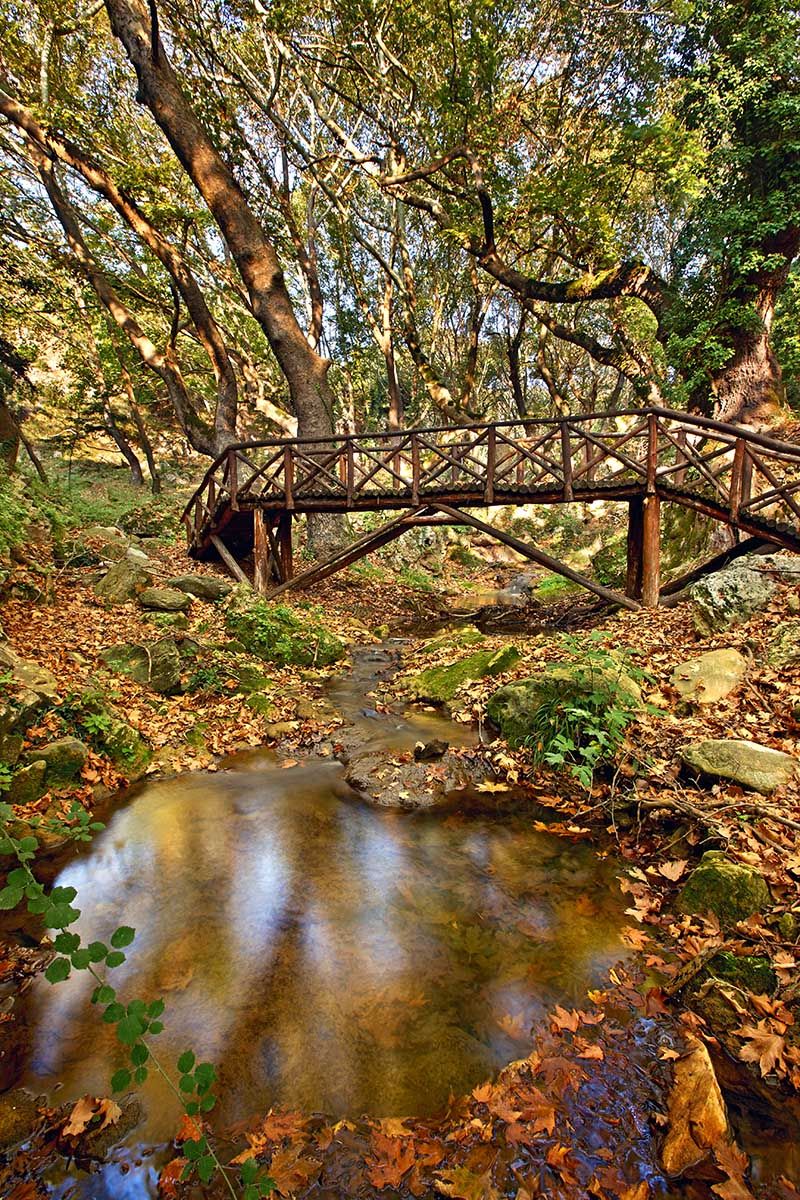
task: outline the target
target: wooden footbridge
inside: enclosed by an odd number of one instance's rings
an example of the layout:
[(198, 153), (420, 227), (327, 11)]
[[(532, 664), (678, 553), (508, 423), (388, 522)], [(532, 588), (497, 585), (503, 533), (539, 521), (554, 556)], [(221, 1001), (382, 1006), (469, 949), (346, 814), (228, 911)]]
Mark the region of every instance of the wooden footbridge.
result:
[[(716, 566), (764, 543), (800, 552), (800, 446), (737, 426), (657, 408), (544, 419), (234, 444), (211, 465), (183, 513), (192, 557), (220, 557), (236, 577), (246, 580), (241, 561), (253, 554), (255, 587), (267, 595), (315, 583), (419, 525), (467, 525), (490, 535), (526, 557), (612, 601), (633, 609), (660, 603), (660, 504), (670, 501), (715, 519), (733, 530), (733, 546), (706, 566)], [(625, 595), (611, 591), (471, 512), (498, 506), (599, 501), (625, 502), (628, 507), (628, 567)], [(393, 514), (380, 526), (299, 575), (293, 572), (292, 519), (299, 514), (366, 512)], [(673, 591), (690, 580), (688, 576), (663, 591)]]

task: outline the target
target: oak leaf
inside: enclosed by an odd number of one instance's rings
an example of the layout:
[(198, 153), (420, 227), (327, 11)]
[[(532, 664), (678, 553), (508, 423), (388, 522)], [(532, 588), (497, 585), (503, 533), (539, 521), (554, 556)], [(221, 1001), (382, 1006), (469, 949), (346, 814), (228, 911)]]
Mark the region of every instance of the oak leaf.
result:
[(757, 1063), (762, 1077), (768, 1074), (771, 1070), (786, 1071), (785, 1048), (785, 1038), (768, 1027), (766, 1019), (761, 1019), (756, 1026), (745, 1025), (733, 1032), (745, 1040), (745, 1044), (739, 1051), (739, 1058), (746, 1062)]

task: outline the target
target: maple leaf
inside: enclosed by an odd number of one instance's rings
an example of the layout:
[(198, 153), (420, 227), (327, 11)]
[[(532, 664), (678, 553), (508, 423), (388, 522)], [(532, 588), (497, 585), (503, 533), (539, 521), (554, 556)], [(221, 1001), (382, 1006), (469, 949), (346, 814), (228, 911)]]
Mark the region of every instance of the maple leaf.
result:
[(413, 1140), (387, 1136), (374, 1130), (371, 1137), (371, 1145), (373, 1156), (371, 1160), (366, 1160), (368, 1180), (376, 1188), (397, 1187), (405, 1173), (414, 1165), (415, 1157)]
[(195, 1141), (200, 1140), (203, 1136), (202, 1122), (184, 1113), (181, 1122), (179, 1129), (175, 1136), (175, 1142), (180, 1144), (185, 1141), (190, 1140)]
[(785, 1046), (785, 1039), (768, 1027), (767, 1020), (763, 1019), (758, 1022), (757, 1026), (745, 1025), (734, 1031), (740, 1037), (744, 1039), (746, 1044), (739, 1050), (739, 1058), (744, 1062), (758, 1063), (762, 1078), (775, 1068), (784, 1073), (788, 1067), (784, 1056)]
[(623, 928), (620, 932), (620, 937), (623, 943), (629, 947), (638, 950), (642, 950), (649, 944), (651, 939), (644, 931), (629, 926)]
[(285, 1149), (277, 1150), (273, 1155), (268, 1171), (270, 1177), (274, 1180), (276, 1188), (285, 1197), (306, 1186), (310, 1180), (320, 1171), (321, 1164), (317, 1159), (301, 1157), (302, 1146), (291, 1146)]
[(161, 1200), (175, 1200), (178, 1196), (178, 1185), (181, 1179), (183, 1171), (189, 1161), (183, 1157), (177, 1157), (169, 1162), (160, 1173), (158, 1181), (158, 1193)]
[(458, 1167), (446, 1171), (440, 1172), (435, 1182), (436, 1190), (444, 1195), (456, 1198), (456, 1200), (500, 1200), (500, 1194), (492, 1183), (489, 1169), (481, 1175), (477, 1175), (464, 1167)]
[(120, 1118), (122, 1111), (115, 1101), (108, 1099), (97, 1099), (89, 1096), (85, 1096), (76, 1102), (62, 1131), (65, 1136), (76, 1137), (84, 1133), (91, 1121), (97, 1117), (103, 1118), (97, 1129), (101, 1130), (116, 1123)]
[(565, 1031), (576, 1032), (581, 1022), (579, 1013), (575, 1010), (566, 1010), (558, 1004), (550, 1015), (551, 1027), (554, 1032)]

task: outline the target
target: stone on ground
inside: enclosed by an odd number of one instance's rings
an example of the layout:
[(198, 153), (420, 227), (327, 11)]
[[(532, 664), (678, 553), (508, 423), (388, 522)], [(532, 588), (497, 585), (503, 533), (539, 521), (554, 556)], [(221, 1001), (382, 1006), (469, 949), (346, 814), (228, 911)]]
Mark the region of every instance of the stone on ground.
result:
[(769, 647), (767, 651), (767, 659), (770, 666), (781, 667), (788, 666), (800, 661), (800, 620), (795, 619), (778, 623), (771, 630)]
[(95, 593), (102, 599), (111, 604), (124, 603), (136, 598), (153, 583), (150, 560), (141, 552), (135, 549), (128, 549), (95, 586)]
[(38, 1099), (23, 1089), (17, 1088), (0, 1095), (0, 1153), (4, 1153), (14, 1146), (30, 1137), (37, 1122), (39, 1105), (43, 1102), (43, 1098)]
[[(550, 667), (539, 675), (515, 681), (501, 688), (490, 697), (487, 706), (487, 716), (512, 746), (521, 746), (537, 732), (537, 715), (544, 704), (550, 702), (555, 687), (564, 697), (573, 696), (578, 702), (592, 686), (593, 672), (582, 664), (569, 663)], [(609, 706), (621, 693), (628, 707), (639, 708), (642, 702), (639, 685), (621, 670), (618, 675), (605, 669), (594, 668), (594, 673), (608, 684)]]
[(670, 680), (672, 686), (684, 699), (701, 704), (715, 703), (731, 694), (743, 680), (747, 667), (747, 660), (736, 649), (721, 649), (708, 652), (679, 664), (675, 669)]
[(741, 623), (768, 604), (776, 589), (776, 583), (765, 559), (749, 556), (693, 584), (689, 592), (696, 627), (703, 633), (717, 632)]
[(216, 577), (197, 574), (190, 574), (167, 580), (167, 586), (186, 593), (199, 599), (215, 602), (224, 599), (233, 589), (233, 583)]
[(691, 769), (708, 776), (729, 780), (746, 788), (766, 795), (777, 789), (787, 785), (794, 777), (797, 771), (797, 760), (790, 755), (747, 740), (733, 739), (709, 739), (687, 745), (681, 752), (682, 761)]
[(4, 795), (4, 800), (13, 805), (23, 806), (39, 799), (46, 791), (45, 781), (47, 766), (43, 760), (34, 760), (15, 772)]
[(47, 787), (68, 783), (78, 775), (83, 767), (88, 755), (88, 747), (77, 738), (68, 736), (54, 741), (36, 749), (31, 753), (31, 759), (44, 761), (47, 769)]
[(731, 1140), (725, 1104), (706, 1045), (692, 1035), (687, 1035), (688, 1052), (674, 1062), (674, 1081), (668, 1104), (668, 1128), (662, 1151), (662, 1164), (667, 1175), (673, 1177), (679, 1176), (709, 1157), (713, 1147), (721, 1142)]
[(509, 645), (496, 652), (492, 650), (478, 651), (454, 663), (427, 668), (409, 680), (409, 690), (415, 698), (441, 703), (445, 703), (453, 699), (460, 688), (466, 684), (483, 678), (498, 675), (510, 669), (521, 657), (520, 652), (515, 646)]
[(143, 608), (167, 613), (184, 612), (191, 605), (191, 596), (186, 592), (172, 587), (147, 587), (139, 594), (139, 601)]
[(12, 650), (8, 644), (1, 644), (0, 649), (0, 666), (3, 674), (10, 674), (12, 687), (24, 693), (32, 693), (27, 702), (40, 702), (56, 698), (58, 686), (55, 676), (47, 669), (23, 659)]
[(722, 926), (731, 926), (757, 912), (763, 911), (772, 904), (769, 890), (763, 876), (753, 867), (733, 861), (720, 851), (707, 851), (686, 882), (679, 895), (677, 904), (680, 911), (691, 914), (715, 913)]
[(115, 672), (126, 675), (162, 694), (172, 694), (180, 689), (180, 655), (176, 643), (169, 638), (153, 642), (134, 644), (119, 644), (101, 651), (100, 657)]

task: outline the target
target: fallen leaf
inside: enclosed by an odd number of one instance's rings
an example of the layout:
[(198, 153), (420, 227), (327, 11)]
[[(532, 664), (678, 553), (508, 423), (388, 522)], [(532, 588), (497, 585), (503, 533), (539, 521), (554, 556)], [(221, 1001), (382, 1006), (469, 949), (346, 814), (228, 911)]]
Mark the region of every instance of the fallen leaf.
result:
[(189, 1161), (183, 1157), (177, 1157), (169, 1162), (160, 1173), (158, 1181), (158, 1193), (161, 1200), (175, 1200), (178, 1196), (178, 1187), (183, 1171)]
[(489, 1169), (480, 1176), (463, 1167), (459, 1167), (441, 1172), (435, 1182), (436, 1190), (444, 1195), (453, 1197), (459, 1200), (500, 1200), (500, 1194), (492, 1183)]
[(414, 1165), (415, 1159), (414, 1142), (410, 1139), (387, 1136), (378, 1131), (373, 1131), (371, 1139), (372, 1158), (366, 1160), (368, 1180), (376, 1188), (397, 1187), (405, 1173)]
[(745, 1044), (739, 1051), (739, 1058), (745, 1062), (758, 1063), (762, 1078), (774, 1069), (786, 1072), (786, 1062), (784, 1057), (785, 1038), (768, 1027), (766, 1019), (761, 1019), (756, 1026), (746, 1025), (734, 1031), (737, 1035), (745, 1040)]

